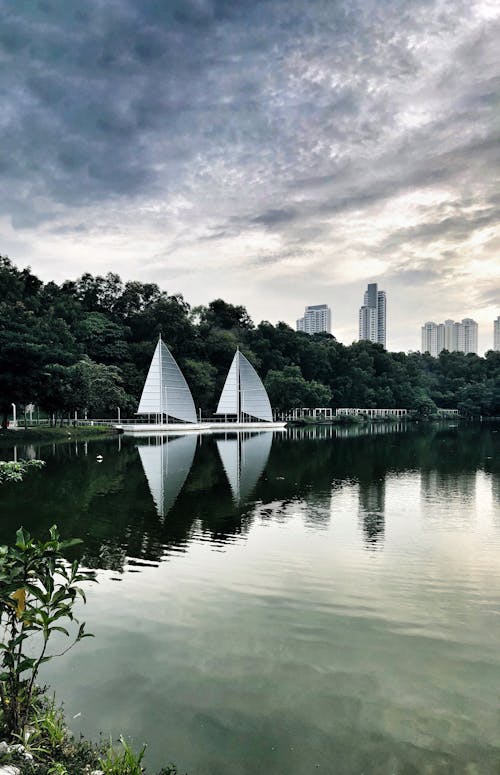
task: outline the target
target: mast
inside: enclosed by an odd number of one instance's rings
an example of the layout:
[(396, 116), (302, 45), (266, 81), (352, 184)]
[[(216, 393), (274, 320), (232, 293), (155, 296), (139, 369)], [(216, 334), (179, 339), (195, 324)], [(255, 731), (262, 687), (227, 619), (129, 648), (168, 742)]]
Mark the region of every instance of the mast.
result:
[(237, 348), (237, 376), (236, 383), (237, 405), (237, 412), (236, 414), (237, 418), (237, 422), (240, 423), (241, 403), (241, 389), (240, 366), (240, 358), (239, 345)]
[(161, 343), (162, 345), (161, 331), (159, 334), (159, 364), (160, 386), (160, 424), (163, 424), (163, 359)]

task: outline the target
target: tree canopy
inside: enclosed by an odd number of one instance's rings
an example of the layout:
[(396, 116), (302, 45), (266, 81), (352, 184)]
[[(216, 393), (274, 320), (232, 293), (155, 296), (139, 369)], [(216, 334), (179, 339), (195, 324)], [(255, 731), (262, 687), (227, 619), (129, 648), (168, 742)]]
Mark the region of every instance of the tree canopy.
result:
[(345, 346), (328, 334), (310, 335), (292, 330), (285, 322), (254, 324), (245, 308), (217, 299), (202, 307), (192, 308), (180, 295), (169, 295), (153, 283), (123, 282), (117, 274), (95, 277), (87, 273), (75, 281), (44, 283), (27, 269), (19, 270), (7, 257), (0, 257), (0, 411), (5, 417), (13, 402), (22, 407), (34, 402), (47, 412), (60, 414), (86, 410), (89, 416), (115, 416), (118, 405), (124, 416), (134, 414), (159, 332), (187, 377), (197, 407), (208, 417), (214, 409), (237, 345), (257, 369), (268, 390), (272, 405), (277, 409), (310, 406), (385, 408), (397, 407), (417, 410), (423, 416), (434, 413), (436, 407), (455, 408), (472, 415), (500, 415), (500, 352), (489, 351), (485, 357), (443, 351), (437, 359), (427, 354), (384, 351), (383, 346), (364, 341)]

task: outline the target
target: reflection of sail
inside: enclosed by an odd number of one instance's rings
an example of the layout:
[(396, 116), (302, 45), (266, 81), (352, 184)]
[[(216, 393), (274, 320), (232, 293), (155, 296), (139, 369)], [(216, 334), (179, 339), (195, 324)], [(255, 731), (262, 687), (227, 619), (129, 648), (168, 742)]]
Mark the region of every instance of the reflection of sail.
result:
[(172, 507), (183, 486), (192, 464), (196, 448), (197, 439), (195, 435), (188, 434), (172, 440), (157, 439), (158, 443), (138, 447), (140, 457), (156, 507), (159, 516), (164, 517)]
[(184, 377), (171, 353), (160, 338), (153, 356), (141, 397), (137, 414), (154, 414), (161, 415), (163, 423), (163, 416), (172, 417), (178, 420), (193, 423), (197, 421), (195, 406), (188, 386)]
[(238, 349), (234, 357), (224, 385), (217, 409), (216, 414), (236, 415), (238, 421), (246, 418), (241, 415), (272, 423), (272, 411), (268, 396), (263, 384), (254, 368), (243, 354)]
[(255, 486), (265, 467), (270, 453), (273, 437), (271, 432), (265, 432), (253, 435), (237, 434), (236, 438), (217, 440), (217, 447), (236, 503), (243, 501), (251, 492)]

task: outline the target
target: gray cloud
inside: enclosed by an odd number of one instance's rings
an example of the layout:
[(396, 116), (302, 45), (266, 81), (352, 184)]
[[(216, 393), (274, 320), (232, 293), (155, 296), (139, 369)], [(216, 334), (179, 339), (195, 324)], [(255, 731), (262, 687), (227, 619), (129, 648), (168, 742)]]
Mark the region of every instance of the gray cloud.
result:
[[(195, 265), (226, 265), (227, 273), (258, 265), (262, 273), (282, 271), (281, 281), (297, 288), (296, 271), (306, 277), (313, 262), (324, 283), (341, 266), (347, 288), (359, 276), (354, 269), (369, 260), (386, 262), (378, 271), (389, 282), (410, 282), (421, 288), (452, 270), (459, 277), (475, 235), (484, 235), (477, 244), (492, 245), (499, 214), (498, 204), (500, 67), (497, 52), (500, 29), (500, 11), (486, 1), (367, 0), (164, 0), (90, 0), (82, 6), (54, 1), (15, 4), (0, 0), (2, 23), (0, 30), (0, 212), (13, 229), (9, 244), (21, 244), (15, 233), (26, 234), (34, 247), (42, 240), (101, 240), (101, 259), (106, 260), (110, 234), (116, 238), (115, 262), (124, 243), (132, 239), (142, 246), (151, 237), (147, 258), (160, 276), (170, 266)], [(184, 290), (188, 299), (199, 292), (191, 280)], [(36, 269), (36, 247), (27, 257)]]

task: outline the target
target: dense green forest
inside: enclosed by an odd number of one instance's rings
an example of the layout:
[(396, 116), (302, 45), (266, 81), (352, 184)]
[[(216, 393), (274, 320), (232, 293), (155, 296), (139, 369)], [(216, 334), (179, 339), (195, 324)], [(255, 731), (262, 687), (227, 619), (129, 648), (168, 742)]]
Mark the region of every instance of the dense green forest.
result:
[(0, 412), (6, 417), (13, 401), (21, 408), (31, 403), (59, 416), (87, 410), (90, 417), (115, 417), (118, 405), (123, 416), (133, 416), (159, 332), (170, 348), (187, 378), (197, 407), (208, 417), (214, 409), (237, 344), (263, 377), (274, 409), (287, 409), (298, 406), (367, 407), (397, 407), (417, 410), (422, 415), (432, 414), (436, 407), (456, 408), (473, 415), (500, 415), (500, 352), (489, 351), (485, 357), (444, 352), (436, 359), (421, 353), (386, 352), (381, 346), (364, 341), (345, 346), (328, 334), (309, 335), (296, 332), (283, 322), (274, 325), (265, 321), (255, 326), (244, 307), (215, 300), (207, 306), (191, 308), (180, 295), (169, 295), (153, 283), (124, 282), (114, 273), (103, 277), (86, 274), (75, 281), (44, 283), (27, 269), (18, 270), (7, 257), (0, 257)]

